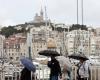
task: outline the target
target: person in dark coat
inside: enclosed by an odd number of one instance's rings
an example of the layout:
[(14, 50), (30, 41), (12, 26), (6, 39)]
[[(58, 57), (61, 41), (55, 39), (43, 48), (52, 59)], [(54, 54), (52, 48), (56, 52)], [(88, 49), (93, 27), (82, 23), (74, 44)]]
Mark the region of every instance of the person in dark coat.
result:
[(27, 68), (23, 68), (22, 72), (21, 70), (21, 75), (20, 80), (31, 80), (31, 70), (30, 72)]
[(56, 60), (54, 56), (51, 56), (51, 61), (48, 61), (48, 66), (50, 69), (50, 80), (58, 80), (58, 76), (59, 77), (61, 78), (62, 74), (61, 75), (61, 70), (59, 62)]
[(77, 65), (78, 68), (77, 73), (77, 80), (89, 80), (89, 72), (90, 74), (89, 69), (89, 65), (84, 58), (81, 58), (79, 63)]

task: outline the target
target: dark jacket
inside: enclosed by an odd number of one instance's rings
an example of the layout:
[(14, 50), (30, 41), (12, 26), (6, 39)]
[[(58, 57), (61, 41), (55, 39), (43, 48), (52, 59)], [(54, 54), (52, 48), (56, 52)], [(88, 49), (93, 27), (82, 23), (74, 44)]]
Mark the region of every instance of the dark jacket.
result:
[(30, 71), (26, 68), (25, 68), (21, 71), (21, 75), (20, 80), (31, 80), (31, 71)]
[(61, 77), (61, 69), (59, 63), (56, 59), (52, 59), (54, 60), (48, 61), (48, 67), (50, 68), (50, 72), (51, 70), (50, 76), (56, 76), (54, 75), (59, 76), (60, 75)]

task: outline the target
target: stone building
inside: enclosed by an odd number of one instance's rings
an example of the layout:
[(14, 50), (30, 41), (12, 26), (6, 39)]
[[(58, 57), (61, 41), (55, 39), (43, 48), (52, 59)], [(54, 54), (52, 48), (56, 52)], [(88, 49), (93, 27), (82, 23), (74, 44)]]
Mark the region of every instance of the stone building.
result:
[(19, 36), (14, 35), (10, 36), (10, 37), (5, 39), (4, 42), (4, 53), (5, 53), (7, 58), (9, 59), (7, 60), (11, 60), (15, 62), (20, 60), (21, 57), (27, 57), (28, 55), (26, 52), (27, 49), (26, 38), (25, 36)]

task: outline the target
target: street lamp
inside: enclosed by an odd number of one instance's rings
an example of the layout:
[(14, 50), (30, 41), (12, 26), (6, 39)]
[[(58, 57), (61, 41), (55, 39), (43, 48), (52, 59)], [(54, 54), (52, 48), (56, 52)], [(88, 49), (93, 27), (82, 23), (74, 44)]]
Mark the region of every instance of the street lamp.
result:
[[(84, 37), (83, 39), (84, 36), (83, 33), (83, 29), (82, 31), (83, 25), (83, 0), (81, 0), (81, 14), (82, 26), (81, 25), (82, 28), (81, 28), (79, 32), (80, 32), (79, 35), (81, 33), (80, 37), (81, 41), (80, 39), (80, 44), (79, 48), (81, 52), (84, 52), (83, 41)], [(82, 39), (81, 39), (81, 38), (82, 38)]]
[(27, 41), (28, 47), (29, 59), (32, 60), (31, 51), (31, 41), (32, 39), (31, 30), (28, 34), (27, 40), (28, 42)]

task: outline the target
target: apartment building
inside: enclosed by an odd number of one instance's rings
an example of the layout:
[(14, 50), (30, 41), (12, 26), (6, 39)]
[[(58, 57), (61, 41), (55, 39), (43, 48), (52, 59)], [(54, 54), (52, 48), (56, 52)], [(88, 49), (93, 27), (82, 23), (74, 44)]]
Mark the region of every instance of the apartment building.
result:
[(98, 57), (100, 54), (100, 36), (99, 36), (95, 38), (96, 46), (96, 51), (95, 52)]
[(49, 31), (48, 28), (44, 27), (45, 26), (41, 26), (39, 27), (34, 27), (30, 29), (30, 31), (27, 36), (27, 43), (30, 48), (31, 46), (31, 54), (32, 58), (39, 56), (38, 53), (38, 52), (42, 50), (47, 49), (47, 39), (49, 35)]
[(8, 59), (14, 61), (19, 61), (21, 57), (27, 57), (26, 49), (27, 51), (26, 37), (24, 36), (19, 36), (14, 35), (10, 36), (10, 37), (5, 39), (4, 42), (4, 52), (7, 56)]
[(95, 31), (96, 29), (96, 36), (100, 36), (100, 28), (96, 28)]
[[(67, 40), (68, 52), (69, 54), (81, 52), (85, 53), (87, 55), (94, 54), (95, 50), (94, 46), (95, 47), (94, 37), (92, 36), (94, 36), (93, 33), (94, 32), (90, 32), (85, 30), (72, 30), (74, 31), (70, 31), (67, 36), (68, 42)], [(92, 52), (91, 53), (91, 51), (92, 51)]]

